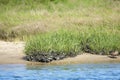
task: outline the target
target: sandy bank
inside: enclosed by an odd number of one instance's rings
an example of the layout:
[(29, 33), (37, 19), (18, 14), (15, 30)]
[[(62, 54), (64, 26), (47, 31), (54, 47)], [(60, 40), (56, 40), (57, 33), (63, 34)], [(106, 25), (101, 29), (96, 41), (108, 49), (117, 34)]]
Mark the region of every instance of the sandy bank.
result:
[[(24, 51), (24, 47), (25, 43), (23, 42), (8, 42), (0, 41), (0, 64), (42, 64), (44, 63), (33, 62), (29, 62), (23, 59), (23, 58), (25, 55), (23, 49)], [(98, 55), (94, 55), (86, 53), (84, 53), (84, 54), (76, 56), (77, 57), (68, 58), (61, 60), (57, 61), (53, 61), (47, 64), (67, 64), (82, 63), (102, 63), (106, 62), (104, 63), (109, 62), (120, 62), (120, 56), (119, 56), (115, 59), (109, 58), (108, 56)]]

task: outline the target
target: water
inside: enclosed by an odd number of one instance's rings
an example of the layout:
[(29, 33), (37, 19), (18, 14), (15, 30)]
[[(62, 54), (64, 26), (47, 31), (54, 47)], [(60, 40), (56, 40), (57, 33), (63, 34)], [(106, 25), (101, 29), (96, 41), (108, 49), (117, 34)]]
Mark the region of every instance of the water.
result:
[(37, 66), (33, 65), (17, 64), (10, 64), (4, 65), (0, 65), (0, 80), (120, 80), (120, 63), (113, 63), (109, 64), (107, 63), (105, 64), (81, 64), (67, 65), (63, 65), (51, 66), (53, 65), (49, 66), (47, 65), (45, 66), (41, 65)]

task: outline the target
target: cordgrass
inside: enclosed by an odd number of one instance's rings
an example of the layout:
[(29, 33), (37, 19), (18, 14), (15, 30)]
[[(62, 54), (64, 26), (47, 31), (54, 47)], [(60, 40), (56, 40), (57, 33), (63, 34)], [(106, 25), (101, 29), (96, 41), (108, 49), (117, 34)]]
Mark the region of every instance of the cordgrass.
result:
[(55, 53), (67, 54), (67, 55), (71, 53), (74, 54), (74, 55), (79, 53), (81, 49), (80, 48), (80, 43), (81, 41), (79, 40), (82, 40), (77, 37), (79, 36), (78, 32), (71, 33), (71, 31), (63, 30), (61, 30), (57, 32), (53, 32), (41, 35), (37, 35), (33, 37), (29, 40), (27, 41), (25, 49), (25, 53), (28, 54), (33, 53), (33, 54), (37, 52), (46, 53), (56, 52)]
[(98, 28), (88, 27), (85, 31), (73, 30), (69, 31), (71, 30), (58, 30), (57, 32), (53, 32), (42, 35), (38, 35), (33, 37), (29, 40), (27, 41), (25, 49), (25, 52), (27, 55), (32, 53), (33, 54), (37, 52), (46, 53), (54, 52), (57, 53), (63, 53), (67, 55), (73, 54), (72, 55), (80, 54), (82, 52), (88, 52), (96, 54), (101, 54), (106, 55), (104, 54), (109, 54), (110, 51), (119, 51), (120, 53), (120, 40), (119, 42), (120, 38), (120, 35), (118, 35), (118, 32), (114, 31), (107, 31), (101, 28), (97, 27)]

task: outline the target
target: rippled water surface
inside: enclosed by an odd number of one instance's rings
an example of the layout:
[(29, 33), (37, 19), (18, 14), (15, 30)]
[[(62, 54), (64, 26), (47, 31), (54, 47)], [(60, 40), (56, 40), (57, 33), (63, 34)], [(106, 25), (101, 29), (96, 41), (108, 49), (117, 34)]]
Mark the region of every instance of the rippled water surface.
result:
[(107, 63), (105, 64), (82, 64), (66, 65), (56, 65), (58, 66), (48, 65), (45, 66), (41, 65), (33, 65), (17, 64), (10, 64), (0, 65), (0, 80), (120, 80), (120, 63), (113, 63), (109, 64)]

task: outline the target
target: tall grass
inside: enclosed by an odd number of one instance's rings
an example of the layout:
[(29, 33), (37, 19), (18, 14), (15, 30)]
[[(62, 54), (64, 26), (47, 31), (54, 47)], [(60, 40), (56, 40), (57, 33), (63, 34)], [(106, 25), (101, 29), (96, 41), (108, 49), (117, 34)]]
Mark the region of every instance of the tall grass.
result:
[(114, 51), (116, 50), (120, 52), (120, 40), (119, 42), (120, 38), (120, 35), (118, 35), (120, 32), (117, 32), (113, 30), (114, 31), (107, 31), (103, 29), (105, 28), (95, 27), (97, 28), (89, 27), (87, 29), (86, 27), (84, 31), (74, 30), (69, 31), (67, 30), (60, 30), (56, 32), (49, 33), (42, 35), (38, 35), (33, 37), (29, 40), (27, 41), (25, 49), (25, 52), (27, 55), (37, 53), (35, 52), (48, 53), (52, 52), (59, 53), (63, 53), (67, 55), (73, 55), (80, 54), (81, 51), (88, 52), (96, 54), (109, 54), (110, 51)]
[(31, 38), (26, 44), (25, 50), (26, 54), (34, 53), (38, 52), (45, 53), (43, 52), (48, 53), (54, 52), (57, 53), (65, 54), (69, 55), (70, 53), (76, 55), (74, 54), (78, 54), (79, 53), (81, 49), (80, 48), (80, 44), (81, 40), (80, 42), (81, 39), (77, 37), (79, 36), (78, 32), (75, 32), (73, 33), (69, 31), (61, 30), (62, 31), (54, 32), (42, 35), (38, 35)]
[(89, 29), (87, 33), (85, 32), (82, 34), (85, 35), (81, 38), (83, 38), (83, 43), (82, 41), (83, 48), (81, 48), (85, 51), (87, 51), (91, 53), (102, 54), (109, 54), (110, 51), (119, 51), (120, 53), (120, 45), (119, 47), (120, 41), (119, 42), (120, 36), (120, 34), (119, 36), (120, 32), (119, 31), (115, 31), (113, 27), (113, 30), (109, 29), (105, 29), (104, 27), (98, 27), (94, 28), (92, 27), (90, 28)]

